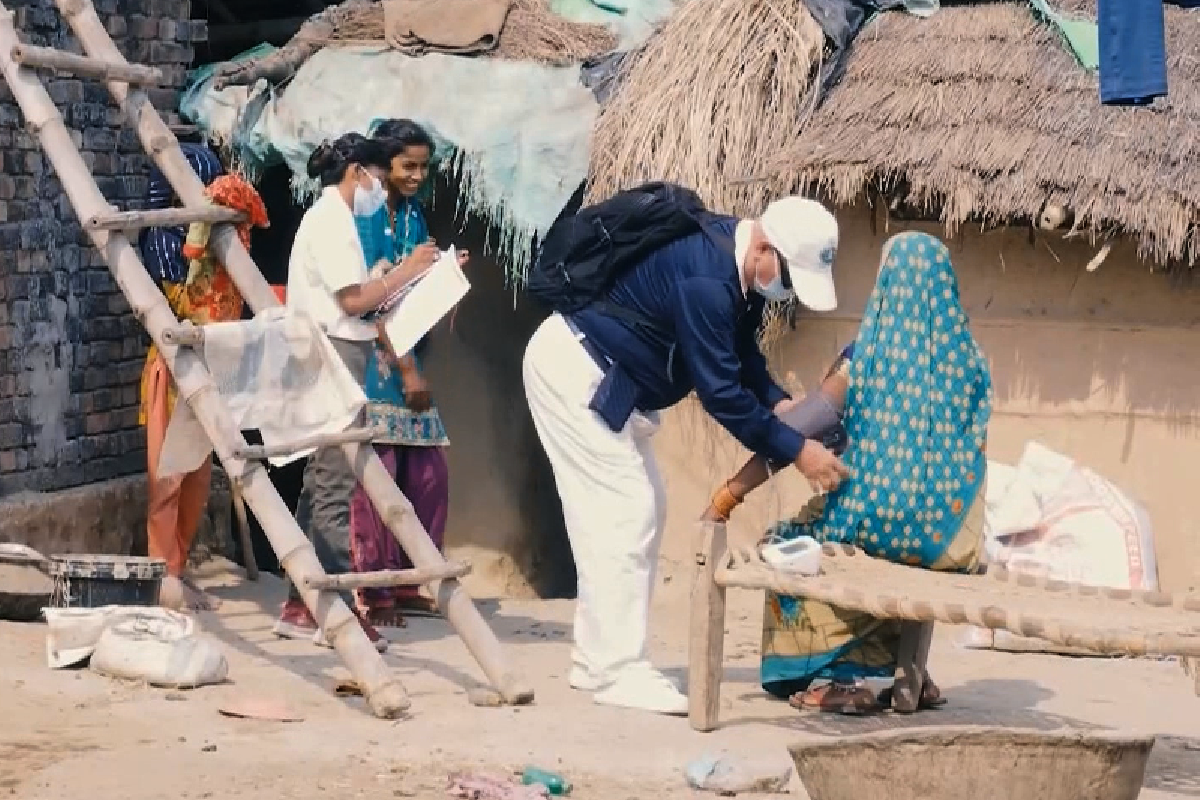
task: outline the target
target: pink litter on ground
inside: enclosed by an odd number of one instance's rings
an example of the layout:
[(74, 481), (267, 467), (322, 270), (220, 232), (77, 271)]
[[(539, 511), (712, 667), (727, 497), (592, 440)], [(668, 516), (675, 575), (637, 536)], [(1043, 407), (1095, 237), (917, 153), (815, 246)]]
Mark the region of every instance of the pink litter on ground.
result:
[(303, 716), (290, 707), (286, 702), (278, 699), (243, 696), (233, 698), (218, 708), (218, 712), (224, 716), (247, 719), (286, 722), (297, 722), (303, 720)]
[(541, 785), (523, 785), (511, 778), (500, 778), (488, 775), (465, 773), (454, 773), (449, 776), (449, 785), (446, 791), (450, 796), (467, 800), (543, 800), (549, 797), (548, 789)]

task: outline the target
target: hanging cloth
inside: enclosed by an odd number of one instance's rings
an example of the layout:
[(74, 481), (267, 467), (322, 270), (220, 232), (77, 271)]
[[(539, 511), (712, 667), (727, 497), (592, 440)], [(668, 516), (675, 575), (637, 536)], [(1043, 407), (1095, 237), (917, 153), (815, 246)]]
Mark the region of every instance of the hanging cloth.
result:
[(1148, 105), (1154, 98), (1167, 95), (1167, 75), (1163, 0), (1098, 0), (1100, 73), (1100, 100), (1105, 105)]

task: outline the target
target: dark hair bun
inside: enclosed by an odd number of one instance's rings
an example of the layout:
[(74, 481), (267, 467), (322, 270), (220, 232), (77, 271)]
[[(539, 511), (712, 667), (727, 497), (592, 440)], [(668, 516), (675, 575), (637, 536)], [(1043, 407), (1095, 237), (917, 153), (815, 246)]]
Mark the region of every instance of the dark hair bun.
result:
[(307, 165), (308, 176), (319, 179), (324, 187), (341, 182), (350, 165), (371, 166), (386, 168), (388, 161), (384, 146), (378, 141), (369, 139), (358, 133), (350, 132), (330, 142), (325, 142), (318, 146), (310, 156)]
[(319, 178), (323, 175), (336, 169), (337, 162), (340, 161), (339, 155), (334, 149), (329, 142), (322, 142), (311, 154), (307, 162), (307, 172), (310, 178)]

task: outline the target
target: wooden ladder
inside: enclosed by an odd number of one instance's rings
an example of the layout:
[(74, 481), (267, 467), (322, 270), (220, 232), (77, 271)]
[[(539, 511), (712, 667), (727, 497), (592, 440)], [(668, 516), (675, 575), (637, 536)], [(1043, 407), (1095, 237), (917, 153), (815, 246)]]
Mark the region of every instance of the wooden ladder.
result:
[[(500, 643), (458, 580), (468, 569), (445, 560), (417, 518), (411, 506), (371, 448), (361, 446), (362, 437), (352, 432), (338, 440), (371, 500), (416, 567), (412, 570), (328, 576), (259, 461), (274, 453), (248, 445), (234, 423), (194, 345), (202, 340), (201, 330), (179, 325), (165, 298), (144, 267), (125, 231), (146, 226), (204, 221), (217, 223), (209, 242), (214, 254), (227, 268), (239, 290), (255, 313), (280, 303), (229, 223), (239, 218), (205, 204), (203, 184), (182, 153), (174, 134), (155, 110), (143, 87), (163, 83), (161, 70), (125, 61), (89, 0), (55, 0), (59, 10), (83, 46), (85, 56), (20, 43), (11, 12), (0, 2), (0, 68), (31, 130), (37, 137), (94, 246), (100, 251), (133, 310), (158, 347), (178, 385), (178, 396), (188, 403), (207, 434), (225, 470), (259, 520), (280, 561), (327, 638), (348, 667), (376, 716), (396, 719), (411, 706), (406, 690), (386, 665), (337, 591), (354, 587), (435, 584), (439, 607), (479, 664), (500, 702), (519, 705), (533, 701), (533, 693), (508, 669)], [(41, 68), (102, 80), (149, 154), (183, 203), (183, 209), (118, 213), (104, 198), (36, 71)]]

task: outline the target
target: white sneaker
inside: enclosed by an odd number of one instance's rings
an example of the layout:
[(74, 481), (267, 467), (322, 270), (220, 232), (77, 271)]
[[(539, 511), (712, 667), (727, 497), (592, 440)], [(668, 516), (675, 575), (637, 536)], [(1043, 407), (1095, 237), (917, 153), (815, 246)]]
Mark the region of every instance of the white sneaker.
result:
[(593, 692), (600, 691), (604, 686), (603, 682), (582, 666), (576, 665), (571, 668), (568, 678), (570, 687), (577, 690), (587, 692)]
[(681, 716), (688, 714), (688, 697), (682, 693), (674, 682), (656, 670), (648, 669), (627, 672), (619, 676), (615, 682), (594, 696), (594, 701), (598, 704), (637, 709), (661, 714)]
[[(568, 678), (570, 687), (576, 690), (586, 692), (597, 692), (601, 691), (611, 684), (606, 682), (595, 676), (584, 667), (576, 665), (571, 668)], [(677, 679), (660, 674), (660, 677), (670, 683), (677, 691), (682, 692), (682, 683)]]

